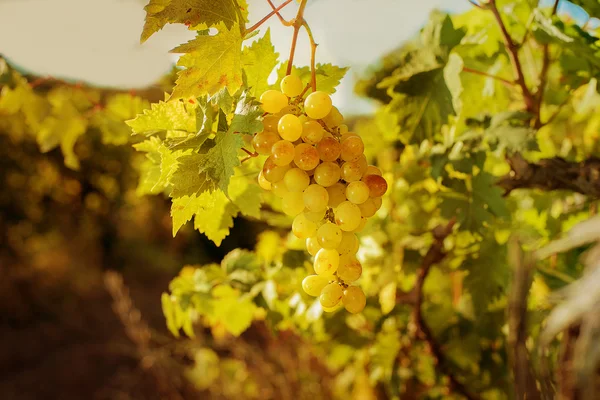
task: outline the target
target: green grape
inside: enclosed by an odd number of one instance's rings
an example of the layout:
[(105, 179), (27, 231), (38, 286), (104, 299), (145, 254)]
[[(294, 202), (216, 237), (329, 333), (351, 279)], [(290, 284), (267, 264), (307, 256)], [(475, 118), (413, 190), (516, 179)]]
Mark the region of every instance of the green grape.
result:
[(388, 186), (386, 180), (382, 176), (378, 175), (366, 175), (362, 178), (362, 182), (364, 182), (369, 189), (369, 193), (370, 197), (379, 197), (383, 196), (386, 192)]
[(336, 127), (343, 123), (344, 119), (343, 116), (335, 106), (333, 106), (328, 114), (322, 119), (324, 123), (325, 123), (327, 127), (332, 128)]
[(294, 192), (288, 192), (283, 196), (282, 203), (282, 209), (285, 214), (291, 216), (295, 216), (301, 213), (304, 209), (304, 204), (302, 198), (302, 193)]
[(325, 117), (330, 111), (332, 107), (332, 102), (330, 97), (327, 93), (319, 91), (310, 94), (306, 99), (304, 103), (305, 112), (310, 118), (315, 119), (320, 119)]
[(378, 167), (371, 165), (369, 165), (366, 170), (365, 174), (363, 175), (375, 175), (382, 176), (382, 172), (381, 171)]
[(363, 155), (364, 149), (364, 144), (362, 140), (359, 136), (350, 136), (342, 140), (341, 145), (341, 155), (342, 160), (347, 161), (353, 161), (358, 160), (359, 157)]
[(322, 247), (319, 245), (318, 240), (316, 237), (306, 238), (306, 248), (310, 255), (315, 256)]
[(282, 92), (275, 90), (267, 90), (261, 95), (260, 100), (261, 103), (265, 112), (274, 114), (279, 112), (288, 105), (288, 98)]
[[(298, 168), (292, 168), (287, 171), (284, 177), (284, 181), (288, 191), (295, 192), (301, 192), (305, 190), (309, 185), (310, 179), (306, 172)], [(367, 190), (368, 193), (368, 187)]]
[(365, 165), (363, 169), (363, 166), (360, 160), (351, 162), (346, 162), (342, 165), (341, 172), (341, 178), (347, 182), (351, 182), (358, 181), (362, 178), (366, 169)]
[(314, 266), (314, 270), (318, 275), (329, 276), (333, 275), (336, 271), (339, 265), (339, 255), (336, 249), (326, 249), (322, 248), (322, 249), (318, 251), (315, 257)]
[(317, 145), (317, 150), (319, 154), (320, 160), (332, 162), (337, 160), (340, 155), (341, 151), (341, 146), (339, 142), (335, 138), (331, 137), (324, 137)]
[(379, 198), (369, 198), (363, 203), (358, 205), (361, 211), (362, 216), (367, 218), (372, 217), (376, 213), (379, 208), (381, 204), (377, 205), (377, 203), (375, 199), (381, 199)]
[(266, 180), (272, 183), (278, 182), (284, 178), (285, 174), (289, 169), (289, 165), (283, 166), (279, 166), (273, 161), (273, 156), (269, 156), (265, 161), (263, 168), (263, 174)]
[(319, 297), (319, 301), (323, 307), (331, 308), (336, 306), (342, 300), (343, 294), (343, 290), (341, 286), (337, 282), (333, 282), (328, 284), (323, 288)]
[(332, 223), (328, 222), (320, 226), (317, 231), (317, 238), (321, 247), (328, 249), (336, 249), (340, 245), (342, 238), (342, 232), (340, 228), (336, 225)]
[(335, 163), (331, 162), (324, 162), (317, 167), (313, 176), (314, 181), (322, 186), (327, 187), (331, 186), (338, 182), (340, 178), (341, 172), (339, 165)]
[(346, 191), (346, 196), (349, 201), (353, 203), (358, 205), (363, 203), (369, 199), (369, 195), (370, 191), (368, 186), (364, 182), (360, 181), (356, 181), (348, 184)]
[(300, 143), (295, 148), (294, 163), (301, 169), (306, 171), (315, 169), (318, 165), (320, 161), (318, 151), (312, 145), (305, 143)]
[(306, 208), (307, 209), (312, 212), (317, 212), (324, 211), (326, 208), (329, 200), (329, 196), (327, 190), (323, 187), (317, 184), (310, 184), (304, 191), (302, 195), (303, 197), (303, 203)]
[(341, 230), (349, 232), (354, 230), (360, 225), (361, 221), (361, 214), (360, 210), (357, 205), (354, 204), (349, 201), (345, 201), (340, 204), (334, 211), (336, 224), (340, 227)]
[(298, 117), (291, 114), (287, 114), (282, 116), (278, 124), (278, 132), (283, 139), (292, 142), (294, 142), (300, 138), (302, 134), (302, 123)]
[(275, 195), (280, 198), (283, 198), (289, 191), (286, 185), (284, 180), (280, 180), (280, 181), (273, 183), (272, 184), (272, 190)]
[(324, 135), (325, 131), (321, 125), (317, 121), (311, 120), (303, 122), (303, 126), (302, 139), (305, 143), (312, 144), (316, 144), (321, 141)]
[(354, 233), (350, 232), (342, 232), (342, 239), (339, 246), (337, 248), (339, 254), (342, 255), (348, 254), (355, 255), (359, 248), (359, 241), (357, 237)]
[(334, 208), (343, 202), (347, 200), (345, 192), (346, 192), (346, 185), (340, 182), (338, 182), (331, 186), (327, 187), (327, 191), (329, 195), (329, 199), (328, 206)]
[(361, 216), (359, 224), (356, 229), (355, 229), (351, 232), (357, 233), (361, 232), (364, 228), (366, 225), (368, 219), (365, 217)]
[(280, 140), (272, 146), (272, 158), (276, 165), (281, 166), (285, 166), (289, 165), (294, 158), (294, 145), (290, 142), (286, 140)]
[(339, 135), (343, 135), (347, 133), (348, 133), (349, 129), (347, 125), (343, 124), (337, 127), (337, 132)]
[[(347, 311), (353, 314), (359, 313), (365, 308), (366, 302), (366, 298), (364, 293), (360, 287), (354, 286), (350, 286), (345, 290), (343, 292), (343, 296), (342, 301), (344, 306)], [(323, 288), (323, 290), (327, 289), (328, 285)], [(323, 291), (320, 296), (323, 296)]]
[(326, 210), (325, 208), (321, 210), (313, 212), (313, 211), (306, 210), (305, 213), (306, 217), (310, 220), (317, 223), (321, 222), (324, 219)]
[(294, 75), (288, 75), (281, 80), (280, 86), (281, 90), (286, 96), (290, 97), (295, 97), (301, 94), (304, 88), (301, 80), (298, 76)]
[(302, 283), (302, 288), (308, 295), (316, 297), (320, 295), (324, 287), (329, 284), (329, 279), (325, 277), (317, 275), (310, 275), (305, 277)]
[(279, 136), (276, 132), (263, 131), (255, 135), (252, 140), (252, 144), (257, 153), (261, 155), (271, 155), (271, 150), (274, 144), (280, 140)]
[(359, 279), (362, 273), (362, 267), (360, 263), (353, 254), (342, 254), (340, 258), (339, 266), (337, 272), (337, 276), (345, 283), (351, 283)]
[(264, 131), (272, 132), (277, 133), (277, 129), (279, 120), (280, 118), (276, 116), (272, 115), (268, 115), (264, 117), (262, 122), (263, 122)]
[(316, 223), (307, 219), (304, 213), (299, 213), (294, 219), (292, 225), (292, 231), (296, 237), (302, 239), (306, 239), (310, 237), (315, 235), (317, 231), (317, 227)]
[(265, 178), (262, 170), (259, 172), (258, 179), (259, 186), (265, 190), (266, 190), (270, 191), (272, 188), (272, 184)]

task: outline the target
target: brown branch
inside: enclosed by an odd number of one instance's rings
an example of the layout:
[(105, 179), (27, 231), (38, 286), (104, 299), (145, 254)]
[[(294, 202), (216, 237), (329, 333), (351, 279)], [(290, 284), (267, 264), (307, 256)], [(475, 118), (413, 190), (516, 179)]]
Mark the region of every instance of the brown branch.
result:
[(306, 21), (303, 20), (302, 26), (304, 27), (308, 35), (311, 48), (311, 55), (310, 59), (311, 65), (311, 85), (313, 92), (317, 92), (316, 75), (316, 65), (315, 67), (316, 59), (316, 51), (318, 44), (316, 44), (312, 31)]
[(516, 82), (482, 71), (477, 70), (466, 67), (463, 67), (462, 71), (474, 74), (480, 75), (497, 80), (504, 84), (508, 86), (512, 86), (516, 85)]
[(286, 0), (283, 4), (276, 8), (255, 24), (246, 30), (245, 35), (246, 35), (252, 32), (260, 27), (260, 26), (274, 15), (278, 14), (278, 12), (294, 0)]
[(281, 23), (285, 26), (291, 26), (293, 25), (293, 21), (289, 21), (285, 20), (279, 12), (279, 11), (276, 7), (271, 0), (267, 0), (267, 1), (273, 10), (274, 11), (275, 11), (277, 16)]
[(428, 344), (435, 359), (435, 363), (440, 372), (448, 377), (450, 384), (450, 389), (470, 400), (478, 399), (479, 397), (469, 392), (465, 385), (460, 382), (449, 367), (446, 357), (441, 346), (434, 337), (433, 333), (422, 315), (423, 289), (425, 281), (432, 267), (443, 260), (446, 255), (443, 242), (451, 233), (456, 221), (453, 219), (445, 226), (440, 225), (434, 229), (433, 233), (434, 237), (434, 241), (423, 259), (419, 270), (417, 274), (417, 278), (413, 292), (410, 297), (414, 297), (413, 321), (416, 328), (416, 334)]
[(579, 162), (568, 161), (558, 157), (545, 159), (535, 163), (529, 163), (520, 155), (516, 154), (510, 157), (508, 161), (511, 167), (511, 173), (499, 179), (497, 185), (505, 190), (505, 196), (517, 189), (538, 189), (547, 191), (558, 190), (568, 190), (586, 195), (595, 198), (600, 198), (600, 158), (592, 158)]

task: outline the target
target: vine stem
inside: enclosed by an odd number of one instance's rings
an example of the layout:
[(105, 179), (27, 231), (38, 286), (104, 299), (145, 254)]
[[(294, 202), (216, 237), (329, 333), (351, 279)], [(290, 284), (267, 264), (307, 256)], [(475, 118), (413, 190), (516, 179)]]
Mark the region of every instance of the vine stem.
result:
[(477, 70), (466, 67), (463, 67), (463, 71), (466, 72), (479, 75), (485, 76), (499, 81), (505, 84), (506, 85), (511, 86), (516, 85), (516, 82), (482, 71)]
[(317, 88), (316, 79), (316, 68), (315, 64), (316, 60), (316, 51), (318, 44), (315, 43), (314, 37), (310, 28), (307, 22), (303, 20), (303, 24), (302, 25), (305, 29), (309, 38), (311, 49), (311, 56), (310, 60), (311, 64), (311, 84), (313, 92), (316, 92)]
[(286, 71), (286, 75), (290, 75), (292, 71), (293, 61), (295, 54), (298, 36), (300, 29), (305, 22), (303, 17), (305, 9), (307, 4), (307, 0), (301, 0), (300, 6), (299, 6), (297, 14), (293, 22), (294, 31), (293, 33), (291, 46), (290, 50), (290, 54)]
[(273, 10), (274, 11), (275, 11), (281, 23), (285, 26), (292, 26), (294, 22), (285, 20), (276, 8), (276, 7), (271, 0), (267, 0), (267, 1)]
[(247, 29), (245, 33), (246, 35), (252, 32), (260, 27), (260, 26), (274, 15), (279, 15), (279, 11), (293, 1), (294, 0), (286, 0), (285, 2), (278, 7), (273, 9), (273, 11), (268, 14), (263, 18), (255, 24), (248, 29)]

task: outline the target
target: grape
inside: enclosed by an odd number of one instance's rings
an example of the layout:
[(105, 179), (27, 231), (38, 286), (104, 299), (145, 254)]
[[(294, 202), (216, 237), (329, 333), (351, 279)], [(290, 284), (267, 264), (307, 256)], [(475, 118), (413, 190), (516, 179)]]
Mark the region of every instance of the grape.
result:
[(357, 205), (354, 204), (349, 201), (343, 201), (334, 211), (336, 224), (339, 226), (341, 230), (349, 232), (349, 231), (353, 231), (360, 225), (361, 221), (361, 214), (360, 210)]
[(294, 145), (290, 142), (286, 140), (280, 140), (272, 146), (272, 157), (275, 164), (279, 166), (285, 166), (289, 165), (294, 158)]
[(289, 114), (293, 114), (295, 117), (300, 111), (300, 110), (298, 106), (294, 105), (289, 105), (279, 110), (281, 111), (274, 115), (279, 119), (285, 115)]
[(338, 182), (331, 186), (327, 187), (327, 191), (329, 195), (329, 199), (328, 206), (334, 208), (343, 202), (347, 200), (345, 192), (346, 192), (346, 186), (342, 183)]
[(283, 196), (282, 203), (282, 209), (285, 214), (291, 216), (295, 216), (302, 212), (304, 208), (304, 204), (302, 198), (302, 193), (294, 192), (288, 192)]
[(350, 254), (354, 254), (358, 251), (359, 247), (359, 241), (357, 237), (354, 233), (350, 232), (342, 232), (342, 238), (340, 243), (337, 248), (339, 255)]
[(362, 140), (359, 136), (351, 136), (344, 139), (341, 143), (341, 156), (342, 160), (347, 161), (354, 161), (358, 159), (363, 154), (364, 150), (364, 144)]
[(331, 249), (336, 249), (340, 245), (342, 238), (342, 232), (340, 228), (336, 225), (329, 222), (322, 225), (318, 228), (317, 233), (317, 238), (319, 243), (322, 248)]
[(300, 78), (294, 75), (288, 75), (281, 80), (280, 86), (281, 90), (286, 96), (290, 97), (295, 97), (301, 94), (303, 90), (303, 84)]
[(279, 181), (274, 183), (272, 183), (272, 190), (273, 192), (277, 197), (282, 198), (289, 192), (285, 183), (283, 179)]
[(279, 136), (276, 132), (263, 131), (255, 135), (252, 140), (252, 144), (257, 153), (261, 155), (271, 155), (271, 150), (274, 144), (280, 140)]
[(312, 184), (304, 190), (302, 197), (304, 206), (310, 211), (317, 212), (323, 211), (326, 209), (329, 199), (329, 194), (325, 188), (317, 184)]
[(352, 132), (344, 132), (342, 135), (341, 133), (340, 142), (341, 143), (347, 139), (347, 138), (352, 137), (358, 137), (360, 136), (356, 133)]
[(330, 96), (326, 93), (321, 91), (317, 91), (310, 94), (306, 99), (304, 103), (305, 112), (310, 118), (315, 119), (320, 119), (325, 117), (330, 111), (332, 107), (332, 102)]
[(316, 297), (320, 295), (322, 290), (329, 283), (329, 279), (322, 276), (316, 275), (308, 275), (302, 282), (302, 288), (308, 295)]
[(342, 302), (339, 302), (336, 306), (332, 307), (325, 307), (321, 305), (321, 309), (322, 308), (324, 312), (332, 313), (342, 308), (343, 308), (343, 306)]
[(346, 162), (342, 165), (341, 174), (341, 178), (347, 182), (351, 182), (358, 181), (362, 178), (366, 169), (366, 165), (364, 169), (361, 164), (360, 160), (350, 162)]
[(382, 204), (382, 198), (380, 197), (374, 197), (370, 199), (374, 202), (374, 203), (378, 211), (381, 208)]
[(330, 161), (328, 162), (336, 161), (340, 155), (341, 151), (341, 146), (339, 142), (335, 138), (331, 137), (326, 137), (321, 140), (317, 145), (317, 150), (319, 154), (320, 159), (324, 161)]
[(297, 166), (303, 170), (311, 170), (317, 167), (319, 163), (319, 155), (317, 150), (312, 145), (305, 143), (301, 143), (296, 146), (295, 149), (294, 161)]
[(349, 201), (355, 204), (361, 204), (368, 200), (370, 191), (368, 186), (364, 182), (360, 181), (356, 181), (348, 184), (346, 191), (346, 196)]
[(263, 174), (266, 180), (272, 183), (278, 182), (283, 179), (286, 173), (290, 167), (289, 166), (279, 166), (273, 161), (273, 156), (269, 156), (265, 161), (263, 168)]
[(348, 126), (344, 124), (342, 124), (337, 127), (337, 133), (341, 135), (348, 133)]
[(369, 165), (366, 170), (365, 175), (375, 175), (382, 176), (382, 173), (380, 169), (375, 166)]
[(323, 307), (331, 308), (335, 306), (342, 300), (343, 294), (343, 290), (341, 286), (337, 282), (333, 282), (328, 284), (323, 288), (319, 297), (319, 301)]
[(385, 179), (381, 176), (377, 175), (365, 175), (361, 180), (367, 185), (369, 189), (370, 197), (381, 197), (386, 193), (387, 189), (387, 183)]
[[(364, 308), (366, 304), (366, 298), (364, 293), (360, 287), (354, 286), (349, 286), (343, 293), (343, 299), (342, 297), (343, 304), (347, 311), (354, 314), (361, 312)], [(323, 293), (331, 284), (326, 285), (321, 293), (320, 300), (322, 304)], [(333, 295), (337, 295), (337, 293), (333, 293)]]
[(337, 276), (345, 282), (343, 283), (351, 283), (359, 279), (362, 273), (362, 267), (360, 263), (354, 255), (349, 254), (345, 254), (340, 257), (339, 265), (337, 272)]
[(286, 106), (288, 105), (288, 98), (284, 94), (279, 91), (275, 90), (267, 90), (261, 95), (260, 100), (262, 104), (264, 111), (268, 113), (277, 113)]
[[(309, 185), (310, 179), (306, 172), (298, 168), (292, 168), (286, 172), (283, 180), (285, 183), (287, 190), (293, 192), (301, 192), (305, 190)], [(367, 190), (368, 193), (368, 187)]]
[(307, 251), (313, 256), (315, 256), (322, 247), (319, 245), (318, 240), (316, 237), (306, 238), (306, 243)]
[(318, 122), (313, 120), (310, 120), (303, 123), (302, 139), (305, 143), (312, 144), (317, 144), (323, 137), (325, 132), (322, 126)]
[(352, 232), (357, 233), (361, 232), (364, 228), (365, 227), (367, 222), (367, 218), (361, 215), (359, 224), (357, 228), (352, 231)]
[(264, 131), (272, 132), (277, 133), (277, 128), (279, 120), (279, 117), (272, 115), (268, 115), (264, 117), (263, 122)]
[(297, 140), (301, 137), (302, 131), (302, 123), (298, 117), (294, 115), (290, 114), (286, 114), (280, 118), (278, 125), (278, 132), (283, 140), (287, 140), (293, 142)]
[(332, 128), (336, 127), (343, 123), (344, 120), (342, 115), (337, 108), (338, 107), (333, 106), (328, 114), (322, 119), (324, 123), (325, 123), (327, 127)]
[(317, 226), (315, 222), (311, 221), (302, 213), (299, 213), (295, 218), (292, 224), (292, 231), (296, 237), (302, 239), (306, 239), (310, 237), (315, 235), (317, 231)]
[(326, 209), (325, 208), (320, 211), (314, 211), (305, 210), (305, 214), (308, 219), (312, 221), (317, 223), (323, 220), (325, 216)]
[(315, 272), (319, 275), (328, 276), (333, 275), (336, 271), (339, 265), (339, 255), (336, 249), (326, 249), (322, 248), (322, 249), (318, 251), (315, 257), (314, 266)]
[[(368, 218), (374, 216), (377, 211), (381, 205), (381, 198), (369, 198), (363, 203), (358, 205), (361, 211), (361, 215), (364, 217)], [(378, 205), (375, 199), (379, 199), (379, 203)]]
[(314, 181), (322, 186), (327, 187), (331, 186), (338, 182), (340, 178), (340, 168), (338, 164), (331, 162), (324, 162), (317, 167), (313, 176)]
[(271, 191), (270, 190), (272, 189), (272, 185), (271, 182), (267, 181), (264, 175), (262, 170), (259, 172), (258, 179), (259, 186), (265, 190)]

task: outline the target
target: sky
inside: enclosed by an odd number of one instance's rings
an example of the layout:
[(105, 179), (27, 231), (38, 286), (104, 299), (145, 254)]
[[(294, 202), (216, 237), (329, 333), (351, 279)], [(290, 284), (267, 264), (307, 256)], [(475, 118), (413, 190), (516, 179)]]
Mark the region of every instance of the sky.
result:
[[(168, 50), (192, 38), (193, 34), (180, 25), (169, 25), (141, 46), (139, 39), (144, 20), (144, 0), (0, 0), (0, 53), (19, 66), (33, 73), (76, 80), (102, 86), (139, 88), (153, 83), (170, 68), (175, 59)], [(416, 33), (426, 20), (429, 13), (435, 8), (459, 12), (471, 8), (467, 0), (310, 0), (305, 15), (318, 44), (317, 61), (352, 67), (333, 100), (345, 113), (361, 113), (369, 110), (369, 104), (352, 93), (356, 78), (365, 72), (366, 67)], [(261, 27), (261, 35), (268, 28), (277, 51), (286, 59), (289, 52), (292, 28), (283, 27), (275, 17)], [(249, 0), (251, 24), (259, 20), (271, 10), (266, 0)], [(295, 60), (298, 65), (308, 64), (310, 51), (305, 35), (301, 34)], [(286, 7), (284, 16), (291, 18), (297, 8), (295, 2)], [(273, 0), (277, 6), (284, 0)]]

